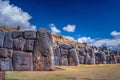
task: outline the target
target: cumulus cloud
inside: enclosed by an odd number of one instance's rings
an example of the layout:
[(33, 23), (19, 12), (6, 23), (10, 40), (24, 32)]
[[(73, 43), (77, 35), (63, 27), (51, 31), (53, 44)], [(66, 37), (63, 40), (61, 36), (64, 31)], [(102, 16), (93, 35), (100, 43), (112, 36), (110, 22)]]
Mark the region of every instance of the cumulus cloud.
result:
[[(112, 34), (111, 35), (115, 37), (112, 39), (98, 39), (100, 40), (96, 39), (93, 39), (89, 37), (84, 37), (78, 38), (78, 42), (83, 43), (88, 43), (86, 44), (95, 46), (100, 47), (104, 45), (105, 45), (109, 48), (114, 49), (120, 49), (120, 36), (119, 32), (114, 31), (110, 33)], [(116, 37), (117, 37), (117, 38), (116, 39)]]
[(57, 28), (52, 22), (50, 25), (49, 23), (50, 28), (53, 34), (54, 33), (60, 33), (62, 32), (58, 29)]
[(120, 32), (114, 31), (113, 32), (112, 30), (111, 35), (116, 38), (120, 38)]
[(26, 12), (21, 9), (21, 8), (16, 6), (12, 4), (11, 5), (9, 0), (5, 1), (0, 0), (0, 25), (4, 25), (12, 27), (15, 27), (20, 26), (22, 30), (36, 30), (36, 26), (32, 25), (29, 21), (32, 17)]
[(74, 25), (68, 24), (67, 26), (63, 27), (63, 30), (69, 32), (74, 32), (76, 27), (76, 25)]
[(87, 43), (88, 45), (92, 45), (95, 40), (90, 38), (91, 37), (80, 37), (82, 38), (78, 38), (78, 42), (83, 43)]

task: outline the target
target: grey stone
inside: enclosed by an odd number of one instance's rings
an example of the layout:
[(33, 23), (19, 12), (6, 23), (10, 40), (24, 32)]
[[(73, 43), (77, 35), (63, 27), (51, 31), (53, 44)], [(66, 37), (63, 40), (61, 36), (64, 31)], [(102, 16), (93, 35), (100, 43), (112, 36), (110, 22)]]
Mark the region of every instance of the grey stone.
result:
[(60, 65), (60, 57), (58, 56), (54, 56), (54, 61), (55, 65)]
[(13, 34), (12, 35), (13, 39), (20, 38), (18, 37), (23, 37), (23, 33), (21, 32), (15, 31), (11, 33)]
[(24, 38), (27, 39), (36, 39), (36, 31), (24, 31), (23, 34), (24, 34)]
[(18, 38), (13, 40), (13, 48), (16, 50), (23, 50), (26, 40), (22, 37)]
[(77, 52), (75, 48), (71, 49), (70, 48), (69, 59), (69, 65), (75, 66), (79, 65), (79, 60)]
[(83, 56), (79, 56), (79, 62), (80, 64), (84, 64), (85, 60), (85, 57)]
[(13, 67), (15, 71), (29, 71), (33, 70), (33, 66), (32, 57), (32, 53), (30, 53), (19, 51), (14, 51), (13, 54)]
[(73, 47), (71, 45), (65, 44), (59, 44), (59, 47), (65, 49), (71, 49)]
[(4, 42), (4, 46), (5, 48), (9, 48), (12, 49), (13, 48), (13, 44), (12, 33), (10, 32), (6, 32)]
[(54, 55), (57, 56), (61, 56), (61, 50), (60, 52), (61, 49), (60, 48), (56, 48), (55, 50), (54, 48)]
[(60, 58), (60, 65), (63, 66), (68, 66), (69, 65), (68, 62), (68, 58), (63, 56), (63, 57)]
[(3, 47), (4, 42), (5, 32), (4, 30), (0, 30), (0, 47)]
[(89, 54), (90, 53), (86, 53), (85, 60), (85, 64), (90, 64), (90, 60), (91, 58)]
[(11, 59), (3, 58), (5, 59), (0, 59), (0, 70), (3, 71), (9, 71), (13, 70), (12, 61)]
[(26, 40), (26, 42), (24, 46), (24, 51), (31, 52), (29, 51), (33, 51), (34, 44), (34, 40)]
[(64, 54), (68, 55), (68, 50), (66, 49), (61, 48), (61, 55), (65, 55)]
[(35, 41), (35, 44), (33, 52), (33, 56), (34, 70), (50, 70), (54, 68), (54, 59), (53, 48), (52, 35), (48, 30), (44, 29), (39, 29), (41, 30), (37, 32), (37, 37)]
[(11, 58), (12, 56), (13, 50), (10, 49), (0, 48), (0, 58)]

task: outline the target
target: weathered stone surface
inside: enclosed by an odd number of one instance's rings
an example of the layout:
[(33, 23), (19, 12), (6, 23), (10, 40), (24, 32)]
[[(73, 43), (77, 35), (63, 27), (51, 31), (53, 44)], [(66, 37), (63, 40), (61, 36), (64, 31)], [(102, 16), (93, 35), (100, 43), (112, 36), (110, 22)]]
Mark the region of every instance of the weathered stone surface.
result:
[(71, 45), (65, 44), (59, 44), (59, 47), (65, 49), (71, 49), (73, 47)]
[(36, 31), (24, 31), (23, 34), (25, 39), (36, 39)]
[(61, 55), (65, 55), (64, 54), (68, 55), (68, 50), (66, 49), (61, 48)]
[(85, 60), (85, 57), (83, 56), (79, 56), (79, 62), (80, 64), (84, 64)]
[(12, 61), (11, 59), (3, 58), (4, 59), (0, 58), (0, 70), (3, 71), (9, 71), (13, 70)]
[(86, 53), (85, 60), (85, 64), (90, 64), (90, 60), (91, 58), (89, 54), (90, 53)]
[(60, 48), (56, 48), (55, 50), (54, 48), (54, 54), (55, 56), (59, 56), (60, 58), (61, 54), (61, 50), (60, 52), (61, 49)]
[(79, 51), (79, 55), (86, 56), (86, 53), (84, 48), (80, 48)]
[(60, 59), (60, 65), (63, 66), (68, 66), (69, 65), (68, 62), (68, 58), (66, 56), (62, 56)]
[(13, 39), (20, 38), (18, 37), (23, 37), (23, 33), (21, 32), (15, 31), (11, 33), (13, 34), (12, 35)]
[(77, 52), (75, 48), (71, 49), (70, 48), (69, 59), (69, 65), (74, 66), (80, 65), (79, 64), (79, 60)]
[(54, 56), (54, 61), (55, 65), (60, 65), (60, 57), (58, 56)]
[(4, 30), (0, 30), (0, 47), (3, 47), (4, 41), (5, 31)]
[(0, 58), (8, 58), (6, 57), (11, 58), (12, 56), (13, 50), (10, 49), (0, 48)]
[(32, 57), (32, 53), (30, 53), (19, 51), (14, 51), (13, 54), (13, 67), (15, 71), (28, 71), (33, 70), (33, 64)]
[(48, 70), (53, 69), (54, 65), (54, 60), (53, 47), (52, 36), (50, 32), (48, 30), (44, 29), (39, 29), (41, 30), (37, 32), (37, 37), (35, 41), (34, 51), (33, 52), (33, 56), (34, 70)]
[(90, 59), (90, 64), (95, 64), (95, 52), (94, 54), (93, 49), (89, 48), (87, 49), (87, 53), (89, 53)]
[(13, 48), (13, 44), (12, 33), (10, 32), (6, 32), (4, 42), (4, 46), (5, 48), (9, 48), (12, 49)]
[(34, 40), (26, 40), (26, 42), (24, 46), (24, 51), (25, 51), (29, 52), (33, 50), (34, 44)]
[(13, 48), (16, 50), (23, 50), (26, 40), (22, 37), (18, 38), (13, 40)]

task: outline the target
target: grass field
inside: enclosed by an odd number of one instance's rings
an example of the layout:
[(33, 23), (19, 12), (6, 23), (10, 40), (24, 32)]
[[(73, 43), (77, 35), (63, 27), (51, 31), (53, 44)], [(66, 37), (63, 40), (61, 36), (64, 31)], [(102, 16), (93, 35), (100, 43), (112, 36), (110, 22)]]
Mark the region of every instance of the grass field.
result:
[(15, 71), (11, 72), (11, 71), (6, 72), (6, 80), (120, 80), (120, 64), (108, 64), (104, 65), (100, 64), (101, 65), (87, 65), (71, 66), (57, 66), (57, 67), (65, 70), (55, 71), (18, 71), (20, 72)]

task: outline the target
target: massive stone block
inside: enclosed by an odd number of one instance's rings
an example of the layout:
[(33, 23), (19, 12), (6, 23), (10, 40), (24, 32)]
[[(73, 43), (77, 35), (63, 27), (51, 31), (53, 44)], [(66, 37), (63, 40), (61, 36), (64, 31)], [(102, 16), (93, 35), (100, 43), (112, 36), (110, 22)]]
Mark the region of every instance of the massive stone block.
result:
[(59, 47), (65, 49), (71, 49), (73, 47), (71, 45), (65, 44), (59, 44)]
[(18, 38), (13, 40), (13, 48), (16, 50), (23, 50), (26, 40), (22, 37)]
[(35, 41), (35, 44), (33, 52), (33, 56), (34, 70), (50, 70), (54, 68), (54, 60), (53, 47), (52, 36), (50, 32), (48, 30), (44, 29), (40, 29), (37, 33), (37, 37)]
[(74, 66), (80, 65), (79, 64), (79, 60), (77, 52), (75, 48), (71, 49), (70, 48), (69, 59), (69, 65)]
[(23, 34), (25, 39), (36, 39), (36, 31), (24, 31)]
[(18, 37), (23, 37), (23, 33), (21, 32), (15, 31), (11, 33), (13, 34), (12, 35), (13, 39), (20, 38)]
[(3, 47), (4, 41), (5, 31), (4, 30), (0, 30), (0, 47)]
[(24, 51), (31, 52), (29, 51), (33, 51), (34, 44), (34, 40), (26, 40), (26, 42), (24, 46)]
[(6, 32), (4, 42), (4, 46), (5, 48), (9, 48), (12, 49), (13, 48), (13, 44), (12, 33), (10, 32)]
[(30, 53), (19, 51), (14, 51), (13, 54), (13, 67), (15, 71), (29, 71), (33, 70), (33, 62), (32, 59), (33, 61), (32, 57), (32, 53)]
[(12, 58), (13, 50), (10, 49), (0, 48), (0, 70), (4, 71), (13, 70), (12, 63)]

